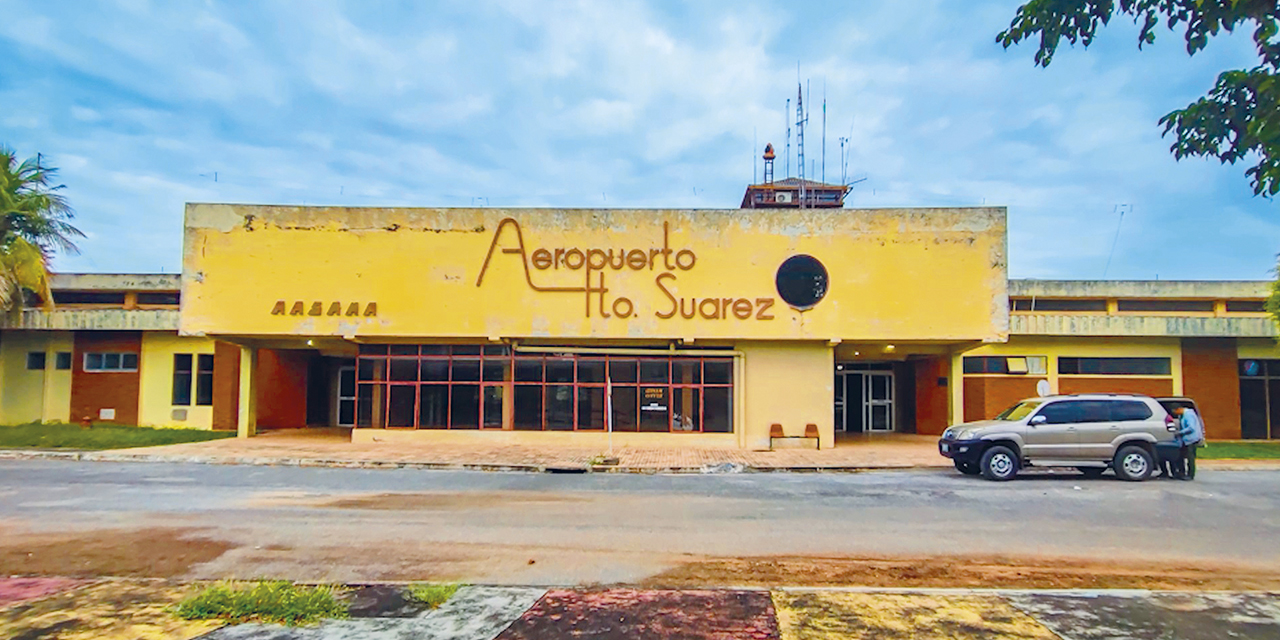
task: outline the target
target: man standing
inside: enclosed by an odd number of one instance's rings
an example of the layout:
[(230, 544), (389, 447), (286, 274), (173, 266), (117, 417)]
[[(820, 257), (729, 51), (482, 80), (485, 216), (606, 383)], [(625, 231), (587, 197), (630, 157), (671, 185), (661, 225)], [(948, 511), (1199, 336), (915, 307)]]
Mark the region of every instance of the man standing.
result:
[(1182, 471), (1180, 475), (1181, 479), (1194, 480), (1196, 468), (1196, 448), (1204, 441), (1204, 426), (1198, 415), (1193, 409), (1179, 406), (1173, 411), (1179, 420), (1179, 428), (1177, 439), (1181, 445), (1179, 463), (1175, 463), (1175, 472), (1180, 465)]

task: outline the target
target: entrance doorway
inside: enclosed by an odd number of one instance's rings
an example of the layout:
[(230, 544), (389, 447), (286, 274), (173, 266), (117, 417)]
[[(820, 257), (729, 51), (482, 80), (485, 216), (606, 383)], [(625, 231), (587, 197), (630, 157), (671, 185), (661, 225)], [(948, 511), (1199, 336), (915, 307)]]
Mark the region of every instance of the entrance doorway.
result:
[(835, 374), (835, 430), (851, 433), (868, 432), (893, 432), (896, 425), (894, 370), (888, 365), (884, 365), (884, 370), (846, 370), (842, 364)]

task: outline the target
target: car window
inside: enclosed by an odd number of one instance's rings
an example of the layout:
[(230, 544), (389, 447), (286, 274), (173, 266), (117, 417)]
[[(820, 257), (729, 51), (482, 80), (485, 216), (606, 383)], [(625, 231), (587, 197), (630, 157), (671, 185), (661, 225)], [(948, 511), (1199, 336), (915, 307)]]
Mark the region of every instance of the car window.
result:
[(1175, 409), (1181, 407), (1194, 409), (1194, 404), (1188, 400), (1160, 400), (1159, 402), (1166, 411), (1172, 415)]
[(1007, 409), (996, 417), (995, 420), (1008, 421), (1017, 421), (1022, 419), (1028, 415), (1041, 405), (1042, 401), (1023, 401)]
[(1091, 423), (1098, 422), (1110, 422), (1112, 419), (1112, 406), (1117, 402), (1106, 400), (1090, 400), (1088, 401), (1079, 401), (1080, 413), (1079, 422)]
[(1148, 419), (1152, 417), (1153, 413), (1148, 405), (1143, 402), (1129, 400), (1131, 401), (1118, 401), (1110, 402), (1111, 408), (1111, 420), (1116, 421), (1139, 421)]
[(1082, 415), (1082, 401), (1064, 401), (1049, 404), (1045, 406), (1039, 411), (1038, 416), (1045, 416), (1047, 424), (1062, 424), (1079, 422)]

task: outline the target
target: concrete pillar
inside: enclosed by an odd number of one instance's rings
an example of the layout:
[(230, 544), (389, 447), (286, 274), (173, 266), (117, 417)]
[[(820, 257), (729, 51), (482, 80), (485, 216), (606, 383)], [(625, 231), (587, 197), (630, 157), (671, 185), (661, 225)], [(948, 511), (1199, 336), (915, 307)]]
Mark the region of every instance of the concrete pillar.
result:
[(964, 422), (964, 387), (963, 360), (962, 351), (955, 350), (950, 353), (950, 365), (948, 389), (950, 398), (948, 416), (949, 424), (954, 425)]
[(246, 438), (255, 436), (257, 428), (256, 411), (256, 373), (258, 358), (258, 349), (249, 347), (240, 347), (240, 354), (239, 397), (237, 423), (238, 438)]

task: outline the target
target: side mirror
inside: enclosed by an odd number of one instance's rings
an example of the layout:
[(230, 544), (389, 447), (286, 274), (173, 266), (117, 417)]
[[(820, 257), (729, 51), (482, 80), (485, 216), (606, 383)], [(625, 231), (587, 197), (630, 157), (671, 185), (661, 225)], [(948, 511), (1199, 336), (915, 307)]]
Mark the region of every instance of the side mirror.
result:
[(1034, 426), (1044, 424), (1047, 422), (1047, 417), (1042, 415), (1038, 415), (1031, 418), (1028, 425)]

